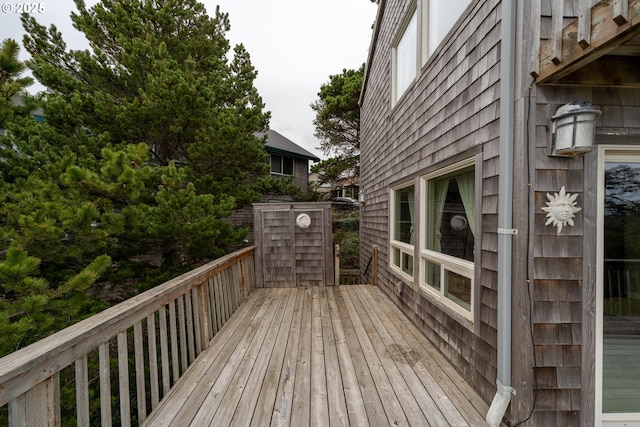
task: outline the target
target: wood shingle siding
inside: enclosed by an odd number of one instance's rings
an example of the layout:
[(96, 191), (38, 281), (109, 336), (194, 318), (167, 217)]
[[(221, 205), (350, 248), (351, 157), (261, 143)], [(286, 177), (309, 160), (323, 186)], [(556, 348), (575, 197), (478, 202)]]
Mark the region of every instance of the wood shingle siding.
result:
[[(495, 393), (496, 343), (496, 282), (483, 279), (495, 276), (497, 268), (495, 229), (489, 227), (497, 221), (497, 196), (497, 153), (499, 90), (499, 1), (473, 2), (459, 26), (452, 30), (452, 36), (433, 54), (414, 83), (392, 109), (389, 86), (391, 79), (390, 53), (394, 34), (403, 19), (407, 2), (387, 1), (375, 52), (368, 64), (371, 76), (363, 97), (362, 112), (362, 134), (364, 143), (362, 150), (362, 177), (368, 200), (363, 210), (361, 239), (363, 263), (368, 259), (368, 247), (379, 245), (379, 282), (383, 288), (470, 381), (487, 401)], [(482, 181), (479, 185), (484, 198), (479, 229), (482, 236), (475, 241), (483, 254), (475, 254), (483, 273), (476, 277), (476, 292), (481, 312), (474, 325), (462, 325), (449, 311), (426, 296), (417, 284), (403, 283), (400, 295), (395, 294), (395, 284), (404, 281), (390, 273), (388, 246), (388, 188), (392, 185), (411, 181), (424, 174), (456, 161), (475, 156), (483, 152), (480, 170)]]
[[(391, 96), (393, 48), (413, 3), (408, 0), (381, 0), (361, 98), (361, 183), (367, 199), (361, 214), (361, 266), (366, 265), (373, 245), (379, 248), (377, 281), (381, 288), (441, 351), (488, 402), (496, 392), (498, 305), (498, 236), (499, 200), (512, 199), (514, 234), (509, 283), (512, 293), (512, 383), (517, 392), (506, 415), (514, 423), (531, 417), (526, 425), (563, 426), (593, 426), (596, 391), (596, 305), (597, 181), (598, 150), (573, 159), (550, 157), (551, 119), (561, 105), (577, 100), (587, 100), (603, 113), (597, 119), (596, 144), (640, 144), (640, 83), (634, 73), (619, 74), (616, 60), (604, 57), (598, 63), (607, 74), (624, 77), (620, 82), (601, 78), (595, 84), (584, 74), (593, 70), (587, 66), (568, 80), (540, 86), (532, 77), (542, 64), (540, 46), (554, 50), (561, 65), (565, 54), (580, 49), (566, 41), (587, 46), (591, 35), (584, 30), (601, 24), (603, 9), (616, 8), (612, 1), (591, 2), (595, 21), (589, 24), (584, 0), (534, 0), (517, 4), (514, 90), (515, 100), (500, 99), (502, 0), (474, 0), (441, 44), (418, 70), (416, 79), (395, 103)], [(475, 238), (475, 304), (471, 323), (419, 286), (422, 269), (420, 240), (414, 245), (414, 280), (395, 273), (390, 262), (390, 194), (393, 187), (413, 185), (419, 189), (422, 177), (473, 156), (476, 160), (476, 192), (479, 196)], [(500, 194), (500, 103), (513, 102), (514, 117), (512, 142), (514, 173), (512, 194)], [(549, 194), (557, 193), (563, 186), (569, 194), (578, 194), (577, 205), (582, 208), (560, 235), (548, 222), (543, 208)], [(621, 37), (610, 42), (620, 44), (624, 31), (636, 31), (633, 14), (640, 2), (629, 0), (628, 25), (619, 16), (606, 16), (620, 26)], [(638, 68), (638, 35), (615, 53), (627, 55), (622, 62)], [(422, 207), (414, 210), (416, 235), (424, 236), (424, 224), (417, 218), (425, 214)], [(580, 39), (561, 38), (576, 27)], [(416, 192), (415, 207), (423, 195)]]

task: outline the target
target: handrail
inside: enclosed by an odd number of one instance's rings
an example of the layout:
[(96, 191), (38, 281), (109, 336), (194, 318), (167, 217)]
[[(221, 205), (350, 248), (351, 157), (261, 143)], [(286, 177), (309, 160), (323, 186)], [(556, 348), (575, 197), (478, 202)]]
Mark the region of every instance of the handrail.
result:
[[(212, 338), (255, 287), (254, 247), (248, 247), (213, 261), (147, 291), (0, 359), (0, 408), (8, 403), (9, 426), (39, 426), (60, 425), (60, 372), (75, 363), (77, 425), (89, 425), (89, 378), (99, 378), (101, 425), (112, 425), (111, 382), (117, 376), (110, 373), (110, 362), (118, 363), (117, 397), (120, 403), (119, 417), (123, 426), (130, 425), (132, 401), (136, 414), (135, 418), (139, 423), (148, 416), (147, 402), (153, 409), (201, 351), (207, 347)], [(89, 361), (97, 361), (96, 373), (88, 374)], [(135, 373), (129, 374), (129, 359), (135, 360)]]

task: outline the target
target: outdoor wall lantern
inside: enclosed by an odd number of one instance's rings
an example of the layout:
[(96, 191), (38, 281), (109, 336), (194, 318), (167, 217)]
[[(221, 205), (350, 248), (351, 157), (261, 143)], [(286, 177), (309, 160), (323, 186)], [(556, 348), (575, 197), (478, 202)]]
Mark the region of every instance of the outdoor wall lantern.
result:
[(585, 154), (593, 149), (595, 137), (596, 120), (601, 111), (594, 109), (592, 104), (586, 101), (574, 101), (560, 107), (551, 119), (552, 123), (552, 131), (551, 156), (568, 157), (574, 157)]
[(366, 200), (365, 195), (365, 194), (364, 190), (360, 190), (360, 192), (358, 194), (358, 201), (362, 204), (364, 204)]

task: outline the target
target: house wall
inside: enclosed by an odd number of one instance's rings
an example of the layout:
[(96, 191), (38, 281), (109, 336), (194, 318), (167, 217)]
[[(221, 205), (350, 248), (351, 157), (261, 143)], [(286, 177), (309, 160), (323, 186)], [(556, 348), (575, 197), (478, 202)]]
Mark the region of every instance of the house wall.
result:
[[(369, 76), (361, 107), (361, 187), (366, 193), (366, 202), (361, 212), (361, 265), (364, 272), (374, 245), (378, 245), (377, 283), (459, 370), (488, 403), (496, 390), (496, 340), (497, 214), (498, 176), (500, 17), (499, 0), (474, 1), (447, 41), (431, 57), (414, 83), (395, 106), (391, 108), (391, 48), (410, 7), (410, 1), (392, 0), (386, 2), (374, 53), (367, 65)], [(470, 157), (477, 158), (481, 178), (475, 193), (483, 195), (482, 208), (478, 210), (475, 262), (476, 314), (473, 322), (466, 321), (421, 289), (417, 282), (411, 283), (392, 272), (389, 266), (389, 189), (395, 185), (414, 180), (417, 186), (421, 175)]]
[(294, 158), (294, 175), (293, 180), (295, 185), (299, 187), (303, 192), (307, 192), (309, 188), (309, 161), (304, 159)]
[[(374, 245), (378, 246), (377, 283), (444, 354), (488, 403), (496, 392), (497, 326), (499, 132), (500, 4), (498, 0), (475, 0), (464, 18), (422, 69), (421, 73), (397, 105), (391, 107), (391, 49), (412, 2), (403, 0), (385, 1), (373, 55), (367, 65), (369, 74), (361, 105), (361, 187), (367, 198), (361, 212), (361, 268), (366, 269)], [(518, 2), (515, 70), (514, 193), (506, 196), (513, 199), (513, 228), (519, 232), (513, 238), (512, 271), (512, 384), (516, 391), (506, 417), (514, 423), (526, 420), (528, 426), (594, 426), (595, 395), (596, 265), (597, 151), (573, 159), (549, 157), (550, 119), (561, 105), (577, 100), (589, 101), (602, 112), (597, 123), (597, 143), (640, 143), (640, 88), (537, 85), (529, 72), (533, 33), (545, 40), (551, 37), (551, 0), (541, 0), (537, 10), (534, 2)], [(418, 186), (420, 176), (472, 155), (477, 157), (482, 179), (476, 186), (482, 196), (475, 242), (476, 302), (473, 323), (465, 322), (414, 284), (394, 273), (389, 265), (389, 196), (392, 186), (412, 181)], [(559, 236), (555, 227), (545, 225), (546, 194), (558, 193), (563, 185), (570, 194), (578, 194), (577, 205), (583, 209), (575, 215), (573, 227), (565, 227)], [(564, 25), (577, 17), (579, 0), (564, 0)], [(532, 11), (540, 11), (540, 20), (530, 18)], [(414, 263), (415, 278), (420, 273), (418, 261)]]

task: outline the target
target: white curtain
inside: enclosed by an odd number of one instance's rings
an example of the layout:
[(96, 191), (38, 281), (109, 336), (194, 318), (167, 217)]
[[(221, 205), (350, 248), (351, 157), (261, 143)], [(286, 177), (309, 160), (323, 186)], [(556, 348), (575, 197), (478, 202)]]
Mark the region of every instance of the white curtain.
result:
[(411, 224), (410, 231), (410, 239), (409, 243), (412, 245), (415, 244), (414, 225), (415, 224), (414, 219), (415, 192), (412, 185), (407, 191), (408, 199), (408, 203), (409, 215)]
[(433, 186), (435, 193), (433, 210), (434, 218), (434, 231), (433, 229), (434, 239), (433, 250), (439, 252), (441, 251), (441, 234), (440, 230), (442, 221), (444, 207), (448, 190), (449, 182), (448, 178), (443, 180), (435, 181)]
[(475, 184), (474, 173), (469, 173), (456, 177), (456, 178), (460, 195), (463, 203), (468, 223), (472, 233), (475, 238)]

